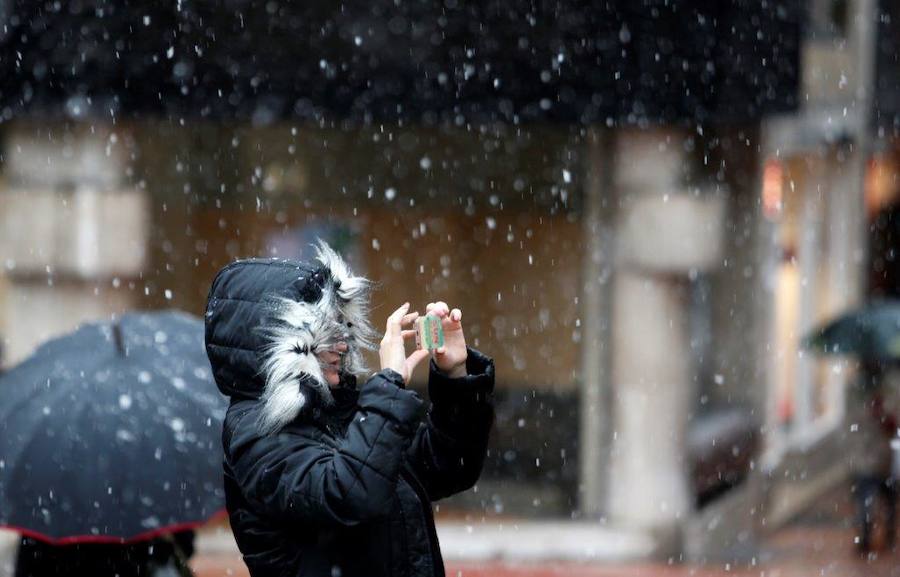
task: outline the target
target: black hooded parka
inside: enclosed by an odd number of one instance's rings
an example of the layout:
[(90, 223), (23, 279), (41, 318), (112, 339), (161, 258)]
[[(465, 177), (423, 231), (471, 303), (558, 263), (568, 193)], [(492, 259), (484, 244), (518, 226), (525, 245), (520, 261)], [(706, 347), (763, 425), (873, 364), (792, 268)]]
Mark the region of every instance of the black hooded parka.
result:
[[(262, 432), (260, 425), (266, 405), (266, 354), (273, 349), (271, 323), (286, 324), (273, 313), (276, 301), (332, 307), (335, 318), (350, 327), (345, 338), (354, 339), (350, 310), (352, 298), (341, 299), (341, 286), (352, 286), (349, 270), (330, 250), (315, 266), (286, 260), (241, 260), (224, 268), (212, 284), (206, 314), (206, 346), (218, 388), (231, 399), (223, 429), (224, 473), (227, 507), (234, 536), (253, 577), (428, 577), (445, 575), (430, 503), (472, 487), (479, 477), (494, 416), (491, 397), (494, 383), (493, 360), (469, 348), (466, 377), (453, 379), (441, 373), (431, 361), (428, 385), (430, 408), (415, 391), (406, 389), (401, 375), (389, 369), (377, 372), (357, 388), (353, 377), (343, 377), (341, 387), (325, 392), (303, 373), (296, 379), (298, 395), (305, 399), (301, 410), (276, 431)], [(293, 346), (295, 355), (305, 354), (306, 341)]]

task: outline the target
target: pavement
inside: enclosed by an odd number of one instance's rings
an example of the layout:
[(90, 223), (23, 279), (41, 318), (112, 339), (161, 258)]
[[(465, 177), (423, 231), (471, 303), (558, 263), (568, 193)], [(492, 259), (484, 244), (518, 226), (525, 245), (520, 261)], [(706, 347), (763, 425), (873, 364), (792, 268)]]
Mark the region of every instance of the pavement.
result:
[[(844, 486), (818, 503), (816, 508), (763, 540), (761, 562), (739, 567), (722, 564), (698, 565), (627, 561), (612, 561), (594, 562), (587, 560), (531, 561), (526, 558), (513, 561), (481, 558), (477, 555), (459, 556), (448, 550), (446, 566), (448, 577), (744, 577), (900, 577), (900, 551), (884, 552), (861, 559), (854, 549), (854, 532), (851, 521), (853, 510), (848, 488)], [(192, 564), (197, 577), (245, 577), (250, 576), (236, 551), (217, 547), (199, 547)], [(551, 524), (546, 526), (548, 536), (558, 533), (561, 528)], [(634, 541), (624, 540), (622, 546), (636, 546)], [(454, 543), (465, 543), (450, 537)], [(451, 535), (445, 529), (441, 535)]]

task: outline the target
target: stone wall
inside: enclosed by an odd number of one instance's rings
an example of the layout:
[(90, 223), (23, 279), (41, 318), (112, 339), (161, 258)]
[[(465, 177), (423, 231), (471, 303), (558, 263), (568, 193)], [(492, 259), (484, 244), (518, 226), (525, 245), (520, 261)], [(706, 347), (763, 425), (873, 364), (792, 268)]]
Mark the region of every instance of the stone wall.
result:
[(49, 122), (19, 122), (7, 128), (4, 137), (4, 185), (0, 192), (0, 260), (6, 279), (6, 289), (0, 300), (0, 330), (3, 334), (6, 366), (24, 359), (41, 341), (71, 330), (83, 321), (103, 319), (131, 308), (135, 304), (136, 279), (144, 268), (148, 230), (146, 197), (130, 184), (129, 167), (132, 145), (125, 131), (108, 126), (67, 125)]

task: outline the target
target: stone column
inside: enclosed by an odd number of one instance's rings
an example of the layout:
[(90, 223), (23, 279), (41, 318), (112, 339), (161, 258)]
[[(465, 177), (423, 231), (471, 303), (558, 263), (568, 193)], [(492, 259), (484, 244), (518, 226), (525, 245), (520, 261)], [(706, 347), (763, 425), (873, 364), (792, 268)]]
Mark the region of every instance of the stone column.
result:
[(6, 276), (5, 296), (0, 296), (0, 333), (4, 338), (6, 367), (23, 359), (42, 341), (72, 329), (84, 321), (101, 319), (133, 307), (142, 289), (136, 281), (144, 265), (148, 231), (146, 198), (126, 182), (131, 149), (126, 132), (111, 126), (98, 125), (69, 127), (57, 123), (23, 122), (8, 129), (4, 146), (6, 187), (0, 190), (0, 263)]
[[(865, 206), (865, 188), (861, 184), (861, 171), (865, 170), (868, 159), (865, 147), (862, 151), (843, 142), (834, 152), (835, 160), (828, 173), (827, 205), (824, 223), (827, 228), (827, 252), (828, 256), (827, 299), (824, 311), (827, 317), (836, 316), (861, 305), (867, 283), (868, 263), (867, 247), (868, 235), (868, 219)], [(831, 418), (839, 419), (844, 417), (847, 387), (846, 376), (839, 371), (827, 371), (825, 405), (831, 413)]]
[(695, 403), (687, 317), (687, 293), (689, 274), (715, 266), (721, 259), (724, 203), (713, 194), (699, 194), (686, 188), (690, 159), (684, 148), (685, 135), (673, 129), (620, 132), (616, 145), (615, 190), (620, 209), (616, 221), (617, 259), (612, 301), (612, 414), (613, 424), (608, 507), (613, 524), (673, 535), (693, 505), (687, 474), (685, 442), (688, 415)]
[(612, 167), (611, 132), (595, 129), (588, 133), (586, 145), (587, 157), (587, 174), (582, 213), (582, 254), (580, 331), (581, 335), (579, 449), (579, 508), (586, 517), (598, 517), (604, 513), (608, 476), (610, 416), (609, 403), (609, 322), (611, 273), (614, 247), (611, 231), (610, 212), (611, 175)]
[(827, 312), (837, 314), (861, 304), (867, 282), (867, 255), (868, 225), (865, 207), (865, 187), (863, 183), (864, 175), (869, 158), (867, 149), (841, 142), (834, 152), (834, 162), (829, 168), (827, 174), (827, 212), (824, 217), (827, 230), (829, 263)]
[[(797, 305), (797, 323), (788, 354), (802, 350), (801, 339), (819, 324), (823, 298), (827, 298), (828, 287), (823, 287), (820, 271), (824, 266), (823, 257), (826, 232), (823, 223), (827, 199), (823, 178), (829, 171), (826, 160), (817, 154), (813, 154), (804, 159), (806, 168), (798, 197), (800, 205), (797, 225), (797, 274), (799, 275)], [(809, 432), (812, 423), (816, 417), (816, 400), (815, 389), (819, 356), (807, 354), (797, 355), (794, 364), (794, 410), (792, 427), (795, 434), (803, 435)]]

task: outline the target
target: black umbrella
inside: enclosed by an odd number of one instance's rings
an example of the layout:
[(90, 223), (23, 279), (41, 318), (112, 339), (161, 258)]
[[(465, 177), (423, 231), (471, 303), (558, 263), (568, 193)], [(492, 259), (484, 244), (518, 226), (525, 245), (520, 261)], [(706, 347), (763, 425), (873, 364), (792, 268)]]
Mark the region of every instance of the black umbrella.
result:
[(41, 346), (30, 358), (0, 377), (0, 524), (40, 540), (57, 543), (138, 541), (200, 525), (223, 509), (221, 426), (226, 404), (213, 382), (204, 347), (202, 320), (180, 312), (128, 313), (114, 323), (89, 324)]
[(866, 361), (891, 362), (900, 360), (900, 301), (879, 301), (845, 314), (817, 329), (804, 339), (804, 346), (815, 352), (832, 355), (852, 355)]

